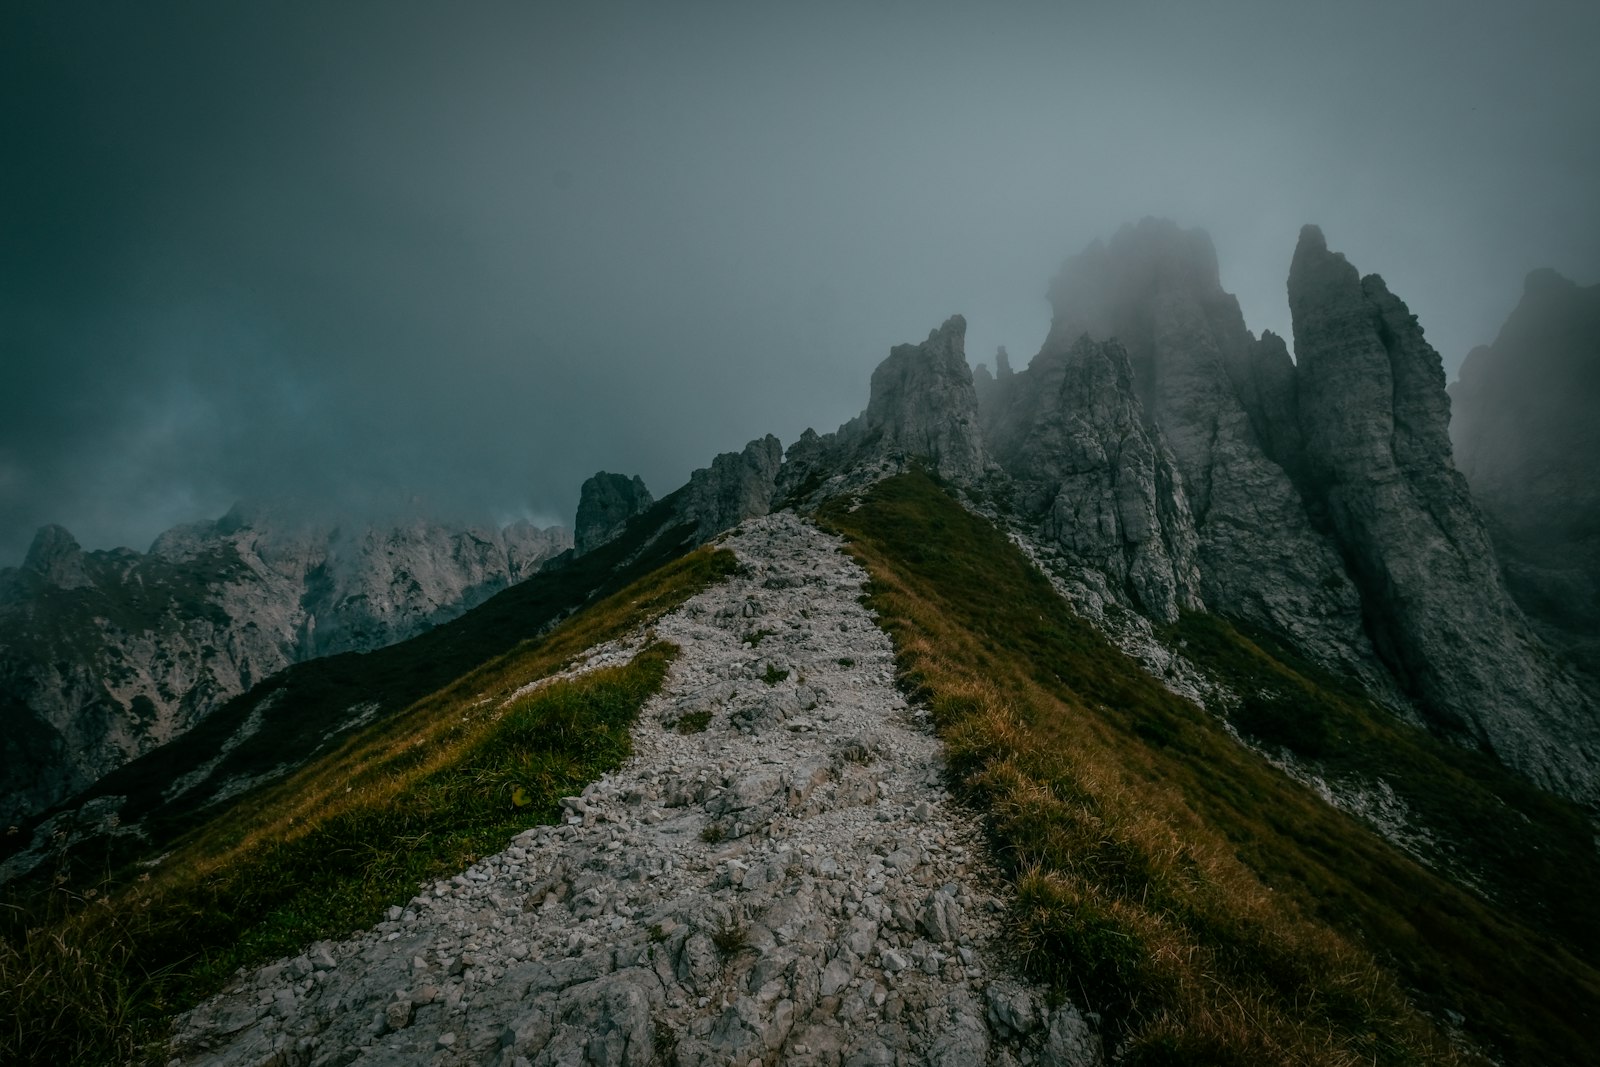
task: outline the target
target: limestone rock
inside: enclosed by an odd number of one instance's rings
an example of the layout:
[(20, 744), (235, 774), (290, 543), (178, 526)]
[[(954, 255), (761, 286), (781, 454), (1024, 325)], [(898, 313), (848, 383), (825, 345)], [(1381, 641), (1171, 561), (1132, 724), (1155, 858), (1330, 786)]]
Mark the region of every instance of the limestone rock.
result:
[(884, 457), (919, 458), (928, 461), (941, 476), (960, 482), (973, 482), (983, 474), (986, 459), (980, 434), (976, 393), (964, 350), (966, 323), (964, 317), (955, 314), (918, 345), (898, 344), (872, 374), (870, 398), (861, 429), (863, 453)]
[(1384, 677), (1362, 633), (1358, 597), (1335, 550), (1317, 531), (1288, 470), (1268, 453), (1267, 445), (1281, 434), (1291, 441), (1292, 371), (1282, 346), (1250, 336), (1235, 298), (1221, 288), (1213, 243), (1203, 231), (1182, 229), (1166, 220), (1147, 219), (1119, 231), (1109, 244), (1097, 243), (1064, 264), (1049, 290), (1055, 316), (1041, 356), (1064, 352), (1085, 332), (1098, 341), (1115, 337), (1124, 346), (1153, 446), (1170, 448), (1193, 523), (1200, 577), (1199, 596), (1211, 610), (1242, 617), (1289, 636), (1312, 656), (1378, 684)]
[(783, 450), (778, 439), (770, 434), (748, 443), (742, 452), (720, 453), (709, 467), (694, 471), (686, 488), (682, 509), (685, 516), (697, 522), (700, 538), (705, 539), (735, 526), (743, 520), (768, 514), (772, 506), (779, 469), (783, 461)]
[[(563, 824), (530, 828), (465, 871), (432, 884), (369, 931), (239, 975), (227, 991), (179, 1019), (170, 1054), (181, 1064), (232, 1067), (264, 1063), (519, 1064), (842, 1065), (1045, 1063), (1088, 1067), (1078, 1050), (1096, 1042), (1092, 1030), (1045, 1017), (1046, 994), (1015, 972), (1004, 944), (1004, 883), (988, 858), (981, 822), (944, 788), (940, 747), (926, 717), (896, 686), (894, 647), (861, 602), (866, 574), (834, 538), (786, 512), (746, 521), (726, 539), (743, 566), (627, 641), (624, 657), (655, 636), (679, 647), (661, 692), (647, 704), (633, 733), (633, 758), (567, 801)], [(738, 714), (776, 691), (805, 709), (803, 721)], [(713, 713), (703, 733), (681, 734), (670, 725), (690, 706)], [(768, 628), (757, 654), (747, 641), (751, 604)], [(763, 664), (791, 666), (792, 676), (769, 686)], [(587, 670), (616, 661), (597, 655)]]
[(1329, 251), (1320, 229), (1308, 225), (1301, 233), (1288, 278), (1299, 378), (1298, 404), (1308, 470), (1341, 546), (1360, 584), (1370, 632), (1381, 655), (1435, 722), (1492, 748), (1502, 760), (1550, 788), (1583, 800), (1600, 796), (1600, 771), (1593, 709), (1538, 645), (1506, 592), (1484, 525), (1452, 460), (1448, 431), (1449, 409), (1440, 357), (1427, 343), (1416, 320), (1375, 274), (1362, 278), (1344, 256)]
[(1198, 609), (1200, 580), (1194, 526), (1175, 466), (1161, 436), (1146, 427), (1125, 351), (1118, 342), (1098, 343), (1083, 335), (1066, 351), (1044, 351), (1030, 365), (986, 412), (985, 428), (998, 461), (1017, 481), (1020, 509), (1037, 522), (1041, 537), (1060, 546), (1072, 559), (1105, 575), (1115, 590), (1130, 589), (1134, 606), (1162, 622), (1174, 622), (1180, 608)]
[(93, 583), (86, 571), (83, 551), (74, 537), (62, 526), (52, 524), (40, 527), (33, 540), (22, 566), (36, 573), (46, 583), (64, 590), (92, 587)]
[(1522, 298), (1491, 346), (1480, 346), (1468, 356), (1450, 390), (1453, 408), (1451, 434), (1457, 464), (1486, 518), (1512, 596), (1549, 643), (1567, 653), (1592, 676), (1600, 676), (1600, 477), (1600, 420), (1594, 415), (1600, 407), (1600, 285), (1581, 287), (1548, 269), (1529, 273)]
[(649, 508), (654, 501), (642, 479), (601, 471), (586, 480), (580, 490), (580, 500), (574, 524), (574, 548), (579, 555), (588, 552), (617, 536), (631, 517)]

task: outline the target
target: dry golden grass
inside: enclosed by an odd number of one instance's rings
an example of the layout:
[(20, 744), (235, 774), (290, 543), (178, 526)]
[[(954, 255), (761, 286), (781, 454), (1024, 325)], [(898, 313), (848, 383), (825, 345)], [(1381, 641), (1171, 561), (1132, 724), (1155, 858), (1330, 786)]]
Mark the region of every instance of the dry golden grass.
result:
[[(825, 513), (872, 575), (870, 602), (895, 641), (903, 685), (932, 709), (956, 784), (986, 812), (997, 851), (1018, 887), (1011, 931), (1026, 968), (1101, 1015), (1122, 1062), (1133, 1064), (1443, 1064), (1481, 1062), (1470, 1049), (1451, 1042), (1425, 1012), (1459, 1006), (1478, 1040), (1516, 1062), (1583, 1063), (1597, 1023), (1570, 1006), (1599, 1004), (1597, 973), (1491, 907), (1428, 872), (1233, 741), (1215, 718), (1163, 690), (1075, 616), (1015, 549), (988, 524), (962, 510), (925, 476), (911, 475), (880, 484), (853, 512), (840, 506)], [(1535, 976), (1559, 968), (1564, 1004), (1553, 1006)]]
[(630, 663), (555, 682), (509, 700), (521, 687), (567, 668), (582, 651), (640, 628), (734, 568), (732, 553), (704, 549), (670, 564), (533, 641), (495, 659), (272, 786), (247, 796), (179, 844), (152, 875), (82, 895), (59, 889), (11, 908), (0, 943), (0, 1000), (14, 1009), (0, 1023), (0, 1063), (13, 1064), (163, 1063), (167, 1018), (216, 990), (234, 969), (298, 950), (317, 938), (344, 935), (372, 924), (390, 904), (403, 903), (424, 880), (462, 869), (527, 826), (556, 817), (559, 799), (620, 763), (629, 752), (628, 728), (645, 700), (659, 688), (675, 649), (649, 640)]

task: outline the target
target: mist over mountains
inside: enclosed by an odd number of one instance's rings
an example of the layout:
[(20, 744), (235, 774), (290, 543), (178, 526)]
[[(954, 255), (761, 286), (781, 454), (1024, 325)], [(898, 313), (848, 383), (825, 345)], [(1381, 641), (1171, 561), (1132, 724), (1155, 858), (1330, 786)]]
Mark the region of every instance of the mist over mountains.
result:
[[(986, 1062), (995, 1055), (1080, 1067), (1161, 1051), (1187, 1062), (1447, 1062), (1490, 1053), (1510, 1062), (1585, 1063), (1600, 1016), (1600, 936), (1591, 905), (1600, 786), (1600, 693), (1584, 622), (1596, 586), (1588, 482), (1600, 330), (1590, 290), (1538, 270), (1495, 344), (1475, 353), (1455, 391), (1466, 417), (1453, 426), (1443, 362), (1403, 298), (1304, 225), (1284, 271), (1296, 361), (1280, 335), (1250, 330), (1206, 232), (1147, 216), (1067, 259), (1049, 283), (1053, 320), (1033, 358), (972, 366), (963, 314), (888, 350), (857, 416), (784, 446), (770, 433), (717, 456), (659, 499), (641, 477), (601, 470), (583, 482), (574, 533), (534, 528), (317, 531), (244, 510), (163, 534), (149, 552), (84, 552), (61, 526), (40, 529), (23, 568), (0, 572), (7, 834), (0, 841), (0, 878), (28, 909), (101, 870), (119, 872), (80, 903), (120, 916), (125, 892), (152, 925), (76, 960), (118, 953), (186, 982), (196, 953), (231, 952), (221, 972), (83, 1032), (82, 1042), (147, 1045), (182, 1062), (467, 1062), (535, 1057), (713, 1063), (765, 1049), (783, 1063)], [(989, 821), (994, 871), (973, 870), (979, 823), (953, 818), (946, 779)], [(15, 967), (27, 924), (0, 956), (0, 976), (30, 990), (49, 969)], [(12, 998), (36, 1030), (56, 1002), (53, 992)], [(1364, 990), (1331, 1015), (1320, 1008), (1354, 973)], [(77, 1029), (38, 1046), (72, 1047)]]
[(1031, 351), (1051, 318), (1041, 287), (1064, 255), (1147, 213), (1205, 227), (1251, 328), (1291, 335), (1282, 292), (1283, 235), (1315, 217), (1359, 263), (1375, 263), (1423, 320), (1448, 370), (1498, 329), (1527, 270), (1546, 265), (1583, 282), (1598, 277), (1596, 16), (1592, 5), (1557, 1), (1518, 6), (1353, 3), (1328, 12), (1240, 2), (1104, 8), (1019, 3), (994, 11), (816, 4), (792, 11), (622, 4), (597, 10), (488, 3), (462, 13), (420, 3), (216, 11), (211, 5), (12, 5), (0, 18), (0, 130), (11, 149), (0, 192), (0, 565), (18, 565), (39, 525), (61, 523), (88, 548), (145, 547), (167, 527), (223, 514), (237, 501), (297, 496), (318, 522), (418, 497), (436, 522), (570, 522), (582, 480), (598, 468), (639, 473), (654, 490), (680, 484), (710, 456), (770, 431), (786, 442), (855, 414), (880, 354), (961, 309), (974, 353)]

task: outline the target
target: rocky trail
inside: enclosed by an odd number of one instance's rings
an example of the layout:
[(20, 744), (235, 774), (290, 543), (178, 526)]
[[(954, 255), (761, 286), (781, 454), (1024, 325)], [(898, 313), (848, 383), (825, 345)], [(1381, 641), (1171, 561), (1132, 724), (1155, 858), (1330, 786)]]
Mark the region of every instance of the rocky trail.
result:
[(564, 824), (526, 831), (507, 850), (423, 891), (366, 934), (258, 969), (179, 1021), (173, 1065), (490, 1064), (511, 1067), (590, 1064), (771, 1065), (1035, 1064), (1063, 1067), (1100, 1063), (1100, 1042), (1089, 1021), (1069, 1004), (1056, 1006), (1015, 974), (1000, 936), (1006, 888), (986, 861), (978, 817), (954, 803), (942, 784), (941, 750), (925, 719), (895, 688), (891, 644), (859, 601), (865, 574), (829, 537), (790, 513), (748, 521), (724, 540), (746, 565), (741, 575), (703, 592), (654, 626), (655, 635), (681, 647), (662, 692), (645, 707), (629, 763), (568, 801)]

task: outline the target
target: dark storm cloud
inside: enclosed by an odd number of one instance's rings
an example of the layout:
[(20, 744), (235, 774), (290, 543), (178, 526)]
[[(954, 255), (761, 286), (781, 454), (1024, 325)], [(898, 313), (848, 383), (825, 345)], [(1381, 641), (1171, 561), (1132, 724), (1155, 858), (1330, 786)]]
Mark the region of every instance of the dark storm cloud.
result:
[(1208, 228), (1251, 327), (1289, 331), (1283, 285), (1298, 226), (1315, 220), (1363, 271), (1380, 271), (1418, 314), (1449, 367), (1496, 331), (1529, 268), (1547, 264), (1588, 283), (1600, 274), (1600, 75), (1589, 54), (1600, 23), (1591, 4), (1346, 3), (1288, 16), (1283, 4), (737, 5), (217, 5), (10, 5), (0, 17), (0, 562), (15, 561), (40, 522), (64, 522), (88, 545), (143, 544), (167, 524), (219, 513), (240, 497), (286, 496), (321, 514), (405, 506), (465, 517), (569, 519), (581, 479), (597, 468), (638, 472), (661, 494), (711, 457), (770, 430), (789, 442), (808, 424), (829, 430), (864, 405), (869, 371), (893, 343), (918, 339), (952, 311), (967, 314), (974, 362), (1002, 343), (1025, 359), (1045, 336), (1045, 284), (1062, 258), (1146, 213)]

